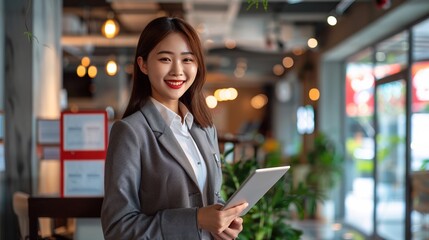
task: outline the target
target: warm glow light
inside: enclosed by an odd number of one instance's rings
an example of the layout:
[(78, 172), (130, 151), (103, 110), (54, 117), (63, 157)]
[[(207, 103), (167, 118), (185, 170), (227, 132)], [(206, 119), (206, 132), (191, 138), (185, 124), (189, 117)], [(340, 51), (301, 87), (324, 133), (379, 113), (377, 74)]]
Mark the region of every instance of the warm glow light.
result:
[(294, 60), (290, 57), (285, 57), (282, 62), (284, 67), (287, 68), (291, 68), (294, 64)]
[(242, 68), (236, 68), (234, 71), (234, 76), (237, 78), (242, 78), (244, 77), (246, 73), (246, 69)]
[(314, 38), (309, 38), (307, 43), (310, 48), (314, 48), (317, 47), (318, 43), (318, 41)]
[(220, 102), (221, 101), (227, 101), (234, 100), (236, 99), (238, 95), (238, 91), (234, 88), (229, 88), (227, 89), (218, 89), (214, 92), (214, 96), (216, 100)]
[(88, 73), (89, 77), (94, 78), (96, 77), (97, 73), (97, 68), (94, 66), (90, 66), (88, 69)]
[(318, 89), (316, 88), (312, 88), (311, 90), (310, 88), (309, 94), (309, 98), (313, 101), (317, 101), (319, 99), (320, 95), (320, 93)]
[(116, 62), (112, 60), (111, 60), (107, 62), (106, 67), (106, 71), (109, 76), (114, 76), (117, 72), (118, 68)]
[(119, 25), (116, 21), (112, 19), (109, 19), (103, 24), (102, 29), (102, 34), (107, 38), (112, 38), (116, 37), (119, 32)]
[(228, 90), (230, 93), (230, 99), (228, 100), (235, 100), (238, 96), (238, 91), (234, 88), (228, 88)]
[(238, 58), (237, 60), (236, 67), (234, 71), (234, 76), (238, 78), (241, 78), (245, 76), (247, 68), (247, 60), (243, 58)]
[(221, 89), (217, 89), (216, 91), (215, 89), (214, 96), (217, 100), (217, 101), (221, 101), (220, 95)]
[(229, 39), (225, 41), (225, 44), (226, 48), (230, 49), (234, 49), (236, 46), (236, 41), (231, 39)]
[(327, 19), (327, 23), (332, 26), (335, 26), (337, 23), (337, 18), (334, 16), (330, 15)]
[(304, 52), (302, 48), (294, 48), (292, 51), (293, 54), (297, 56), (302, 55)]
[(81, 77), (85, 76), (86, 72), (86, 68), (84, 66), (80, 65), (78, 66), (76, 71), (78, 76)]
[(206, 97), (206, 103), (208, 107), (212, 109), (216, 107), (218, 103), (217, 99), (214, 96), (210, 95)]
[(206, 24), (201, 23), (196, 27), (196, 30), (199, 34), (203, 34), (207, 32), (208, 31), (206, 26), (204, 25)]
[(274, 65), (273, 69), (273, 73), (277, 76), (279, 76), (283, 74), (284, 72), (284, 68), (281, 64), (278, 64)]
[(70, 107), (71, 112), (78, 112), (79, 111), (79, 107), (75, 104), (71, 104)]
[(266, 95), (262, 94), (259, 94), (255, 96), (251, 99), (251, 106), (256, 109), (260, 109), (266, 105), (268, 101), (268, 99)]
[(332, 224), (332, 230), (337, 231), (341, 230), (342, 228), (342, 224), (340, 223), (336, 223)]
[(214, 43), (215, 42), (211, 39), (206, 39), (204, 42), (204, 46), (208, 48), (211, 48)]
[(227, 89), (221, 89), (220, 92), (219, 96), (220, 96), (221, 101), (224, 101), (229, 100), (229, 93)]
[(355, 239), (354, 233), (352, 232), (347, 232), (343, 234), (342, 238), (346, 240), (350, 240)]
[(85, 67), (88, 67), (90, 64), (90, 58), (86, 56), (84, 56), (81, 60), (81, 65)]

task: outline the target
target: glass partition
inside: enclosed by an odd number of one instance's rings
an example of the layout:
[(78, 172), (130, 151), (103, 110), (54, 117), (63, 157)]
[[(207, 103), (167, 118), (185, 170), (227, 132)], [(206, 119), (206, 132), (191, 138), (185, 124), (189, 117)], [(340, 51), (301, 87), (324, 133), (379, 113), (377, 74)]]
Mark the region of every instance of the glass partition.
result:
[(411, 127), (411, 167), (412, 197), (412, 208), (411, 217), (412, 233), (413, 239), (429, 239), (429, 219), (425, 216), (429, 214), (429, 147), (428, 143), (429, 129), (429, 46), (429, 18), (412, 28), (413, 44), (413, 61), (411, 71), (411, 78), (412, 82), (411, 87), (412, 100)]
[[(346, 162), (344, 177), (345, 185), (345, 205), (344, 222), (371, 237), (391, 240), (402, 239), (429, 239), (429, 148), (427, 136), (429, 135), (429, 18), (412, 27), (376, 44), (372, 47), (359, 52), (346, 61), (345, 96), (345, 130)], [(409, 216), (411, 220), (411, 238), (409, 229), (405, 229)], [(411, 202), (406, 202), (408, 189), (411, 189)], [(411, 93), (409, 105), (407, 107), (407, 93)], [(410, 146), (407, 145), (406, 134), (410, 136)], [(407, 108), (411, 107), (409, 120), (407, 116)], [(406, 133), (408, 121), (411, 131)]]
[(374, 130), (373, 126), (374, 102), (374, 87), (373, 64), (372, 58), (373, 54), (372, 48), (360, 52), (348, 60), (346, 68), (346, 131), (346, 168), (345, 178), (346, 188), (345, 211), (345, 222), (350, 225), (369, 235), (373, 233), (373, 198), (374, 180), (373, 175), (374, 161)]
[(409, 45), (408, 38), (409, 32), (405, 31), (396, 35), (377, 44), (375, 52), (375, 59), (376, 63), (374, 71), (375, 79), (379, 79), (398, 73), (403, 70), (407, 67), (407, 62)]
[(406, 106), (405, 96), (406, 91), (405, 80), (399, 79), (395, 81), (382, 84), (376, 87), (377, 101), (377, 129), (376, 138), (377, 154), (376, 158), (377, 162), (376, 177), (377, 181), (376, 188), (376, 215), (377, 233), (382, 239), (395, 240), (400, 240), (404, 239), (405, 233), (405, 191), (406, 161), (405, 156), (406, 116), (405, 112)]

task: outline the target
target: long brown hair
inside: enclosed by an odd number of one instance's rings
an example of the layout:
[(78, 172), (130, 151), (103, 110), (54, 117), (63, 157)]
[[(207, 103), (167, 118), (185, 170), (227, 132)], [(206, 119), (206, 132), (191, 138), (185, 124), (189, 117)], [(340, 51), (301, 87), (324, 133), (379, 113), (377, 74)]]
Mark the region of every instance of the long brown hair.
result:
[(180, 18), (165, 17), (161, 17), (153, 20), (145, 27), (140, 36), (137, 47), (134, 61), (133, 86), (130, 99), (127, 107), (124, 113), (123, 118), (124, 118), (139, 110), (148, 100), (151, 95), (151, 86), (147, 75), (141, 71), (136, 60), (140, 55), (146, 62), (149, 54), (155, 47), (161, 41), (168, 35), (172, 33), (181, 33), (186, 38), (191, 49), (196, 59), (198, 65), (198, 69), (195, 80), (191, 86), (180, 99), (180, 100), (189, 110), (194, 116), (195, 122), (202, 127), (207, 127), (213, 125), (212, 117), (206, 104), (202, 89), (206, 79), (206, 68), (202, 51), (201, 43), (198, 35), (192, 26)]

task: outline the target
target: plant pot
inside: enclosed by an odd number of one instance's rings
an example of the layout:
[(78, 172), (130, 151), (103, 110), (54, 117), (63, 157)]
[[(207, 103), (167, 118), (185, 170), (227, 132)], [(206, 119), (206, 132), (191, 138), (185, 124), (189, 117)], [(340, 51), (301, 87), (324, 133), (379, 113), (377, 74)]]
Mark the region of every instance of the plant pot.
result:
[(316, 218), (326, 223), (333, 223), (335, 219), (335, 208), (334, 201), (330, 199), (327, 199), (323, 201), (318, 201), (317, 206), (317, 213)]
[(306, 176), (307, 176), (310, 170), (310, 165), (308, 164), (296, 164), (298, 165), (294, 165), (290, 168), (294, 169), (292, 171), (292, 175), (294, 188), (297, 188), (300, 182), (305, 184), (306, 180)]

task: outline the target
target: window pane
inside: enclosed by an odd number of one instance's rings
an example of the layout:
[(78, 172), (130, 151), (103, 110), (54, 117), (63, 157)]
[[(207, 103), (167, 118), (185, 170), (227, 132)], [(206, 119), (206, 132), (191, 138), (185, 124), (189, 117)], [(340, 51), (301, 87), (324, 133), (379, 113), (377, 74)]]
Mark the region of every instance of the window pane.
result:
[(412, 28), (413, 38), (413, 61), (416, 62), (427, 60), (429, 60), (429, 19), (426, 20), (418, 24)]
[(408, 37), (408, 32), (405, 31), (383, 41), (376, 46), (376, 50), (375, 55), (376, 65), (374, 70), (374, 74), (377, 80), (387, 76), (392, 75), (399, 72), (407, 67), (407, 52), (409, 48)]
[(413, 239), (426, 239), (429, 237), (428, 226), (429, 222), (426, 216), (429, 212), (429, 148), (427, 136), (429, 136), (429, 57), (429, 19), (420, 23), (412, 28), (413, 36), (413, 62), (411, 71), (412, 89), (412, 105), (411, 128), (411, 163), (413, 191), (412, 198), (412, 211), (411, 215)]
[(372, 119), (374, 112), (374, 97), (373, 99), (374, 86), (373, 65), (372, 60), (373, 50), (367, 49), (350, 58), (346, 67), (346, 148), (347, 154), (345, 179), (346, 183), (345, 222), (369, 235), (373, 233), (373, 191), (374, 187), (373, 170), (374, 148), (374, 129), (372, 125)]
[(376, 192), (378, 201), (376, 206), (377, 226), (378, 233), (383, 239), (396, 240), (404, 240), (405, 230), (404, 224), (405, 220), (405, 138), (406, 126), (405, 121), (406, 117), (405, 112), (405, 82), (403, 79), (396, 81), (380, 85), (377, 89), (377, 122), (378, 130), (376, 138), (377, 150), (377, 187)]

